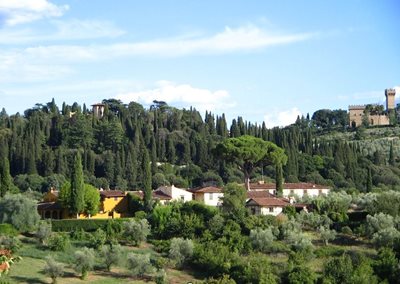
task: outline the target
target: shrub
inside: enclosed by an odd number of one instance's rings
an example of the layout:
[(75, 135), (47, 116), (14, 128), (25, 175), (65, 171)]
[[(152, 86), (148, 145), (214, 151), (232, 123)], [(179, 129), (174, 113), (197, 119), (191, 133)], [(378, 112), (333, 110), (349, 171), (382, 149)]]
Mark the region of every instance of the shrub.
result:
[(126, 239), (131, 242), (135, 245), (140, 245), (141, 242), (146, 240), (147, 237), (150, 233), (150, 226), (147, 220), (143, 219), (138, 221), (132, 219), (128, 221), (123, 223), (123, 234)]
[(395, 229), (396, 228), (391, 227), (383, 229), (382, 229), (372, 235), (372, 241), (376, 246), (381, 247), (381, 246), (386, 247), (393, 247), (396, 241), (400, 240), (400, 232)]
[(335, 230), (330, 230), (329, 227), (321, 226), (319, 229), (320, 236), (323, 241), (324, 241), (325, 245), (328, 245), (328, 242), (335, 239), (337, 234)]
[(232, 279), (227, 275), (225, 274), (221, 277), (216, 279), (212, 278), (208, 279), (204, 281), (204, 284), (236, 284), (236, 281)]
[(342, 226), (341, 232), (346, 235), (352, 235), (353, 233), (353, 232), (349, 226), (344, 226), (343, 228)]
[(121, 224), (126, 221), (131, 219), (125, 218), (120, 218), (118, 219), (109, 220), (107, 219), (74, 219), (56, 220), (52, 220), (52, 228), (54, 232), (72, 232), (78, 230), (83, 230), (87, 232), (93, 232), (100, 228), (106, 230), (109, 223), (117, 223)]
[(52, 283), (57, 283), (57, 279), (58, 277), (62, 277), (64, 273), (64, 265), (61, 263), (56, 262), (51, 256), (47, 256), (45, 260), (46, 262), (44, 269), (45, 274), (49, 276), (52, 280)]
[(169, 283), (167, 277), (167, 275), (164, 269), (161, 269), (157, 271), (154, 277), (154, 282), (157, 284), (167, 284)]
[(119, 263), (121, 259), (122, 253), (122, 247), (119, 245), (114, 245), (110, 246), (103, 246), (100, 251), (100, 255), (103, 262), (106, 267), (107, 271), (111, 271), (111, 266)]
[(291, 284), (311, 284), (315, 283), (317, 278), (314, 272), (310, 269), (307, 267), (303, 265), (298, 265), (300, 266), (296, 266), (289, 272), (288, 277), (288, 283)]
[(132, 253), (129, 253), (127, 257), (127, 264), (128, 268), (134, 276), (138, 276), (142, 277), (146, 274), (151, 274), (154, 270), (153, 266), (151, 264), (150, 259), (150, 255), (148, 254), (144, 255)]
[(86, 279), (88, 272), (92, 270), (95, 262), (95, 256), (93, 250), (88, 248), (84, 248), (81, 250), (79, 250), (74, 253), (74, 270), (81, 274), (81, 279)]
[(90, 239), (91, 247), (97, 249), (101, 247), (105, 244), (107, 237), (105, 232), (100, 228), (90, 235)]
[(5, 224), (0, 224), (0, 236), (16, 236), (18, 235), (18, 231), (10, 224), (4, 223)]
[(377, 232), (383, 229), (391, 228), (394, 227), (394, 220), (392, 216), (382, 213), (378, 213), (373, 216), (369, 215), (367, 216), (366, 221), (366, 234), (370, 237), (371, 237)]
[(232, 267), (231, 271), (231, 275), (234, 280), (238, 283), (268, 283), (273, 284), (278, 282), (277, 276), (273, 273), (271, 265), (267, 257), (259, 254), (251, 255), (248, 258), (239, 260), (237, 264)]
[(179, 238), (173, 238), (171, 241), (169, 253), (169, 257), (175, 262), (177, 267), (180, 267), (192, 257), (193, 253), (193, 248), (194, 248), (192, 240)]
[(51, 250), (58, 251), (65, 251), (70, 245), (70, 240), (68, 236), (68, 235), (60, 233), (53, 233), (50, 237), (48, 241), (48, 246)]
[(3, 236), (1, 237), (0, 238), (0, 247), (11, 251), (14, 253), (18, 251), (19, 250), (21, 246), (21, 242), (17, 237), (13, 236)]
[(273, 242), (275, 238), (273, 234), (271, 229), (269, 228), (263, 230), (260, 228), (256, 228), (258, 229), (252, 230), (250, 232), (250, 240), (252, 245), (255, 250), (262, 252), (268, 252), (271, 248), (273, 244)]
[(36, 233), (35, 235), (42, 244), (45, 244), (51, 235), (52, 233), (51, 223), (49, 222), (44, 221), (40, 222)]
[(291, 232), (293, 233), (290, 233), (287, 239), (288, 244), (290, 245), (292, 250), (298, 252), (306, 252), (311, 255), (311, 254), (313, 250), (313, 246), (311, 241), (309, 237), (302, 233), (295, 232)]
[(18, 231), (23, 232), (27, 232), (35, 230), (39, 222), (40, 217), (37, 211), (37, 205), (35, 200), (32, 200), (20, 194), (13, 194), (11, 195), (7, 195), (0, 200), (0, 223), (8, 223), (13, 225)]

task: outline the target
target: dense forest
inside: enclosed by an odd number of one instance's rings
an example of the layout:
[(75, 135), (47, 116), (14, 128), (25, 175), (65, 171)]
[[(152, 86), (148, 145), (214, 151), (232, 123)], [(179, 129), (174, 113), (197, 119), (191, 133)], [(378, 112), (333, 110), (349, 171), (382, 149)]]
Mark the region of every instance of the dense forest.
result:
[[(0, 258), (0, 279), (8, 283), (47, 283), (49, 277), (53, 283), (81, 283), (78, 277), (96, 283), (202, 283), (209, 284), (286, 283), (290, 284), (313, 283), (355, 284), (364, 283), (399, 283), (400, 231), (400, 161), (398, 156), (400, 128), (396, 126), (349, 128), (346, 112), (341, 110), (318, 110), (312, 116), (300, 117), (291, 126), (271, 129), (237, 118), (228, 126), (225, 116), (206, 112), (204, 119), (196, 109), (180, 110), (157, 101), (148, 109), (134, 102), (126, 105), (116, 100), (104, 100), (104, 115), (98, 116), (85, 106), (63, 104), (60, 111), (54, 101), (24, 111), (24, 115), (8, 115), (4, 109), (0, 115)], [(333, 189), (329, 194), (313, 197), (305, 196), (298, 201), (308, 207), (298, 213), (295, 206), (287, 206), (279, 216), (252, 215), (246, 206), (245, 174), (219, 154), (226, 142), (242, 139), (248, 142), (255, 139), (280, 157), (280, 166), (266, 164), (247, 172), (252, 180), (281, 181), (292, 182), (305, 181), (330, 185)], [(131, 208), (133, 217), (112, 219), (85, 219), (42, 220), (37, 212), (37, 202), (50, 187), (60, 189), (59, 198), (62, 203), (65, 196), (72, 200), (68, 207), (75, 213), (86, 210), (98, 211), (99, 194), (95, 187), (129, 190), (144, 189), (144, 201), (133, 200), (137, 206)], [(160, 185), (171, 184), (183, 187), (194, 187), (208, 182), (222, 186), (224, 194), (221, 207), (212, 207), (196, 201), (153, 204), (145, 196)], [(9, 276), (2, 275), (9, 270)]]
[[(224, 114), (220, 115), (206, 112), (204, 117), (194, 108), (180, 110), (157, 100), (148, 110), (134, 101), (126, 105), (115, 99), (103, 100), (105, 108), (103, 117), (96, 117), (88, 106), (75, 103), (71, 106), (63, 103), (60, 109), (54, 101), (44, 104), (38, 104), (21, 114), (8, 115), (4, 108), (0, 114), (0, 152), (3, 181), (1, 188), (2, 195), (9, 190), (23, 190), (46, 191), (51, 185), (57, 188), (70, 178), (74, 152), (81, 151), (86, 182), (98, 187), (126, 190), (143, 188), (143, 171), (141, 166), (146, 150), (151, 161), (152, 187), (169, 184), (184, 187), (194, 187), (210, 181), (220, 185), (232, 182), (243, 182), (243, 173), (230, 164), (220, 160), (214, 155), (213, 148), (226, 138), (250, 135), (272, 142), (283, 148), (289, 160), (283, 169), (285, 182), (307, 181), (353, 191), (369, 191), (374, 187), (395, 189), (400, 182), (397, 153), (400, 145), (396, 127), (349, 129), (346, 110), (318, 110), (311, 116), (299, 117), (293, 125), (282, 128), (267, 129), (264, 123), (259, 125), (239, 117), (228, 124)], [(276, 168), (267, 164), (253, 172), (252, 180), (274, 181)], [(8, 168), (14, 182), (4, 181)]]

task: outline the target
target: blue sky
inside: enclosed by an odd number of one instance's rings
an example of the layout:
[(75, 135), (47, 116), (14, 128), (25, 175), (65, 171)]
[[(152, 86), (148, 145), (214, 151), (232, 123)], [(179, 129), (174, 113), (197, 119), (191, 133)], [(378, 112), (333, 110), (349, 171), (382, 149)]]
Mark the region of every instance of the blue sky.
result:
[(293, 122), (298, 114), (312, 113), (321, 108), (346, 109), (349, 104), (380, 103), (384, 101), (384, 89), (396, 87), (400, 95), (400, 2), (395, 0), (370, 1), (366, 0), (320, 1), (240, 1), (236, 0), (168, 1), (36, 0), (0, 0), (0, 108), (4, 106), (9, 114), (21, 112), (37, 103), (46, 103), (54, 97), (58, 104), (76, 102), (89, 105), (105, 98), (118, 98), (124, 102), (135, 101), (147, 105), (155, 99), (165, 101), (178, 108), (193, 106), (203, 113), (208, 109), (216, 114), (225, 113), (229, 120), (240, 115), (252, 122), (266, 122), (268, 126), (282, 126)]

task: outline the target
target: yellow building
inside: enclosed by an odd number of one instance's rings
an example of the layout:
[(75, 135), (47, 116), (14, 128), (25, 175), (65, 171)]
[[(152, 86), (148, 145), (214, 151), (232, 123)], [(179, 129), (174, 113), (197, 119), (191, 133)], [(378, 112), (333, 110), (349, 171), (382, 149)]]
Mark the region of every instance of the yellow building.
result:
[[(100, 202), (99, 211), (96, 215), (90, 216), (85, 215), (87, 214), (79, 214), (78, 218), (90, 218), (101, 219), (116, 218), (127, 217), (129, 214), (129, 204), (128, 197), (124, 192), (116, 190), (99, 190), (100, 198)], [(74, 219), (78, 217), (74, 214), (70, 214), (67, 209), (62, 208), (61, 204), (58, 201), (58, 194), (59, 192), (53, 189), (49, 189), (51, 190), (44, 195), (43, 202), (38, 203), (38, 211), (40, 216), (44, 219)]]

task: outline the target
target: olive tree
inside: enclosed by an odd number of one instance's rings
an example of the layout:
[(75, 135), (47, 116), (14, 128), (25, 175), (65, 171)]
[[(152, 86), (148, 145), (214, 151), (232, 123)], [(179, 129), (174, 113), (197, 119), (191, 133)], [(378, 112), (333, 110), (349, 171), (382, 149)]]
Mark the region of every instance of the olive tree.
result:
[(49, 276), (52, 280), (52, 282), (53, 284), (57, 283), (57, 278), (62, 277), (64, 273), (64, 264), (56, 262), (51, 256), (47, 256), (45, 260), (46, 262), (44, 269), (45, 274)]
[(193, 253), (194, 246), (192, 240), (188, 239), (178, 238), (173, 238), (171, 241), (169, 253), (169, 257), (174, 261), (178, 267), (181, 267), (186, 261), (192, 257)]
[(126, 239), (131, 242), (135, 245), (140, 245), (140, 243), (146, 240), (148, 235), (150, 234), (150, 225), (146, 219), (142, 219), (138, 221), (133, 219), (130, 220), (123, 223), (123, 234)]
[(0, 223), (8, 223), (13, 225), (18, 231), (23, 232), (28, 232), (32, 231), (36, 229), (39, 223), (40, 217), (37, 211), (37, 205), (36, 201), (28, 198), (20, 194), (9, 194), (0, 200)]
[(250, 231), (250, 240), (252, 245), (255, 250), (262, 252), (268, 252), (270, 249), (272, 245), (275, 238), (271, 229), (271, 228), (264, 229), (264, 230), (260, 228), (257, 228)]
[(81, 274), (81, 279), (83, 280), (87, 278), (88, 272), (92, 270), (95, 263), (95, 255), (93, 250), (85, 247), (81, 250), (76, 251), (74, 254), (74, 270)]

